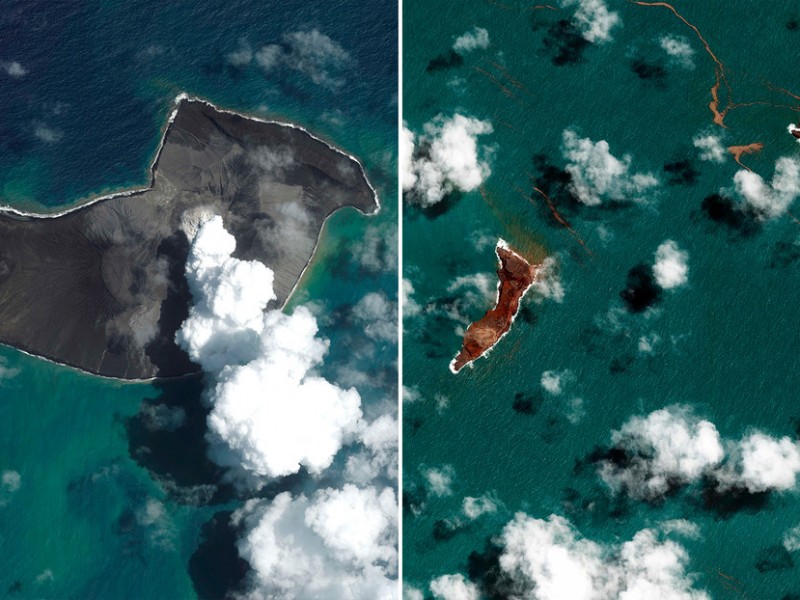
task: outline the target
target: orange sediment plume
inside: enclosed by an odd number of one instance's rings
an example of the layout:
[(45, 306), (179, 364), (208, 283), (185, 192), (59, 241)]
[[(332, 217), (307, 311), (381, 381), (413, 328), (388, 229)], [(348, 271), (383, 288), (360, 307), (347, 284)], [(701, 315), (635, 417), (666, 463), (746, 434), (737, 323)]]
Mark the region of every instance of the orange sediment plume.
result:
[[(567, 230), (570, 234), (584, 249), (590, 256), (594, 256), (585, 242), (577, 232), (572, 227), (565, 217), (559, 212), (552, 201), (547, 194), (537, 187), (533, 187), (534, 191), (541, 195), (548, 207), (555, 220)], [(521, 190), (517, 189), (520, 194), (529, 201), (533, 202), (530, 196), (526, 194)]]
[(561, 10), (560, 9), (551, 5), (543, 5), (539, 4), (541, 5), (536, 5), (529, 7), (529, 10), (539, 10), (546, 9), (557, 12)]
[(520, 100), (513, 91), (509, 89), (499, 80), (493, 75), (481, 67), (473, 66), (473, 70), (486, 77), (496, 86), (508, 97), (520, 104)]
[(760, 142), (756, 142), (748, 145), (729, 146), (728, 150), (732, 155), (737, 163), (748, 171), (753, 171), (741, 162), (741, 157), (744, 155), (760, 152), (763, 148), (764, 144)]
[(666, 2), (648, 2), (640, 0), (634, 0), (634, 3), (641, 6), (658, 7), (663, 7), (668, 9), (687, 26), (692, 29), (699, 39), (707, 52), (715, 64), (715, 82), (710, 90), (712, 99), (708, 106), (713, 115), (713, 119), (714, 123), (725, 128), (724, 119), (727, 113), (732, 107), (730, 101), (726, 107), (720, 112), (720, 107), (719, 90), (722, 83), (724, 83), (730, 95), (730, 85), (725, 74), (725, 68), (723, 64), (715, 54), (697, 27), (680, 14), (672, 5)]

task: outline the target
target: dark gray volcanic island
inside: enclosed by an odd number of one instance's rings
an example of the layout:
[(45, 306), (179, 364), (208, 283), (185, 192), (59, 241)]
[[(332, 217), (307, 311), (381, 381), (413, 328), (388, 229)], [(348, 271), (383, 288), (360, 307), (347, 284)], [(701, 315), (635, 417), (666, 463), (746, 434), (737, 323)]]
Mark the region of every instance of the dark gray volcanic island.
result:
[(0, 213), (0, 342), (95, 374), (130, 379), (180, 376), (199, 370), (174, 343), (174, 335), (187, 315), (191, 299), (183, 274), (191, 233), (203, 214), (218, 214), (237, 241), (236, 257), (264, 262), (275, 274), (276, 307), (284, 304), (313, 254), (325, 218), (342, 206), (352, 206), (366, 214), (378, 210), (377, 199), (359, 162), (298, 128), (278, 123), (266, 123), (221, 111), (201, 101), (181, 99), (152, 168), (149, 189), (109, 197), (57, 217), (23, 216), (8, 212)]

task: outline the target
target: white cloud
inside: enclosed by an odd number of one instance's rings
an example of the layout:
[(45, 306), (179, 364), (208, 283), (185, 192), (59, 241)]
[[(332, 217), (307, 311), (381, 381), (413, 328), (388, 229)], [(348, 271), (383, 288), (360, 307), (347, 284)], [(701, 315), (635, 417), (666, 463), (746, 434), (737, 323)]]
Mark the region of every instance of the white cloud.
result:
[(28, 71), (22, 64), (16, 61), (0, 61), (0, 66), (6, 73), (8, 75), (15, 78), (19, 78), (23, 77), (27, 75)]
[(21, 486), (21, 476), (16, 470), (3, 470), (0, 476), (0, 507), (5, 506), (11, 499), (15, 492), (17, 492)]
[(450, 318), (467, 326), (472, 320), (472, 317), (479, 317), (481, 313), (494, 305), (496, 299), (498, 283), (496, 276), (492, 277), (484, 273), (477, 273), (472, 275), (458, 276), (448, 284), (447, 289), (448, 294), (456, 295), (458, 299), (447, 307), (447, 313)]
[(731, 451), (731, 457), (724, 467), (716, 476), (722, 490), (734, 487), (746, 489), (749, 493), (758, 493), (770, 491), (786, 491), (795, 489), (798, 473), (800, 473), (800, 449), (796, 442), (787, 437), (777, 439), (760, 432), (753, 432), (737, 443)]
[(693, 144), (700, 152), (699, 156), (701, 160), (719, 163), (725, 162), (727, 155), (727, 151), (720, 137), (713, 134), (708, 133), (706, 134), (698, 134), (693, 139)]
[(7, 359), (4, 357), (0, 357), (0, 385), (5, 380), (11, 379), (17, 376), (20, 372), (19, 368), (7, 366)]
[(686, 406), (673, 406), (650, 413), (647, 417), (633, 416), (619, 430), (612, 433), (613, 448), (626, 452), (623, 464), (616, 464), (610, 460), (601, 461), (598, 474), (614, 493), (626, 493), (633, 498), (651, 500), (659, 499), (673, 486), (690, 484), (707, 477), (723, 493), (733, 490), (745, 490), (752, 493), (795, 491), (800, 467), (800, 445), (789, 437), (775, 438), (756, 430), (737, 441), (722, 440), (714, 424), (700, 419)]
[(365, 231), (363, 237), (353, 245), (353, 252), (357, 257), (361, 266), (368, 272), (375, 273), (396, 271), (398, 267), (398, 244), (396, 227), (385, 228), (378, 226), (369, 226)]
[(61, 140), (63, 136), (62, 132), (49, 126), (44, 123), (39, 122), (34, 124), (34, 134), (36, 138), (48, 144), (55, 143)]
[(462, 510), (465, 516), (470, 520), (474, 520), (485, 514), (497, 512), (497, 505), (496, 501), (487, 495), (477, 497), (465, 497), (462, 504)]
[(392, 489), (359, 488), (349, 484), (340, 489), (326, 489), (318, 491), (310, 498), (299, 496), (294, 498), (286, 491), (270, 501), (251, 500), (234, 515), (234, 522), (244, 527), (245, 533), (238, 543), (239, 554), (251, 565), (248, 599), (281, 598), (304, 600), (346, 598), (357, 600), (394, 600), (397, 594), (397, 518), (396, 497)]
[(659, 335), (654, 332), (640, 337), (637, 346), (639, 351), (643, 354), (653, 354), (661, 341), (661, 339)]
[(234, 476), (246, 472), (257, 477), (276, 477), (296, 473), (303, 465), (311, 474), (318, 474), (328, 467), (342, 445), (352, 440), (361, 426), (360, 396), (355, 389), (344, 390), (313, 373), (312, 369), (321, 363), (328, 347), (327, 341), (317, 338), (317, 323), (310, 311), (301, 305), (290, 316), (277, 310), (263, 312), (269, 300), (275, 297), (272, 288), (273, 272), (260, 263), (232, 258), (236, 240), (226, 232), (220, 218), (214, 217), (199, 226), (187, 259), (186, 276), (194, 301), (189, 315), (176, 336), (176, 340), (203, 369), (209, 378), (207, 398), (212, 407), (208, 420), (211, 458), (222, 466), (232, 468)]
[(417, 589), (406, 583), (404, 583), (403, 588), (403, 594), (402, 596), (403, 600), (424, 600), (424, 596), (421, 590)]
[(790, 552), (797, 552), (800, 548), (800, 524), (784, 532), (783, 541), (783, 546)]
[(774, 174), (770, 184), (765, 183), (761, 176), (745, 169), (739, 170), (734, 177), (735, 190), (742, 200), (754, 210), (761, 219), (770, 219), (785, 214), (791, 204), (800, 194), (800, 161), (790, 157), (781, 157), (776, 161)]
[(695, 52), (687, 38), (683, 36), (671, 34), (666, 34), (659, 37), (659, 43), (663, 51), (667, 53), (671, 58), (674, 63), (688, 70), (695, 69), (694, 56)]
[(436, 600), (479, 600), (480, 595), (476, 585), (466, 580), (463, 575), (459, 574), (453, 575), (443, 575), (430, 582), (430, 590)]
[(609, 144), (604, 140), (595, 142), (588, 138), (580, 138), (575, 131), (568, 129), (563, 132), (562, 141), (562, 154), (568, 162), (564, 170), (571, 175), (570, 190), (580, 202), (589, 206), (597, 206), (608, 200), (623, 201), (641, 201), (644, 195), (659, 183), (657, 178), (649, 173), (637, 173), (631, 171), (631, 155), (624, 155), (621, 161), (610, 153)]
[(433, 468), (424, 469), (423, 473), (429, 492), (434, 495), (440, 497), (449, 496), (453, 493), (452, 488), (455, 472), (452, 466), (445, 465), (440, 468)]
[(226, 59), (228, 63), (236, 67), (243, 67), (249, 65), (253, 58), (253, 52), (249, 44), (244, 40), (240, 40), (238, 49), (237, 50), (226, 55)]
[(472, 31), (467, 32), (458, 37), (453, 44), (453, 50), (460, 53), (470, 52), (477, 49), (487, 49), (490, 43), (489, 35), (487, 30), (479, 27), (474, 27)]
[(719, 465), (725, 456), (719, 433), (713, 423), (699, 418), (686, 406), (673, 406), (650, 413), (647, 417), (633, 416), (619, 430), (612, 433), (613, 446), (625, 451), (628, 459), (622, 467), (607, 460), (601, 463), (599, 473), (604, 482), (616, 493), (624, 492), (634, 498), (652, 500), (661, 497), (674, 485), (693, 482)]
[(655, 263), (653, 267), (654, 276), (658, 285), (664, 289), (673, 289), (685, 285), (688, 281), (688, 253), (681, 250), (675, 242), (671, 240), (667, 240), (658, 247), (655, 254)]
[(502, 570), (513, 579), (516, 597), (537, 600), (626, 600), (653, 599), (668, 600), (710, 600), (710, 596), (704, 591), (695, 588), (695, 577), (687, 572), (689, 557), (684, 547), (668, 537), (675, 532), (675, 528), (640, 530), (631, 540), (619, 545), (602, 545), (582, 537), (566, 519), (552, 514), (548, 520), (535, 519), (519, 512), (504, 529), (499, 540), (505, 548), (499, 559)]
[(612, 40), (611, 31), (621, 23), (618, 13), (610, 11), (603, 0), (561, 0), (561, 5), (566, 8), (578, 5), (573, 17), (573, 22), (586, 40), (592, 43), (604, 43)]
[(153, 545), (165, 550), (173, 550), (176, 533), (175, 528), (171, 521), (163, 503), (153, 498), (148, 498), (144, 505), (136, 512), (136, 518), (139, 525), (147, 531), (149, 539)]
[(393, 415), (385, 414), (377, 418), (371, 423), (363, 428), (358, 437), (364, 448), (363, 452), (349, 456), (346, 465), (347, 480), (360, 485), (365, 485), (382, 475), (390, 479), (396, 479), (398, 468), (398, 421)]
[(412, 403), (419, 401), (422, 397), (417, 387), (413, 386), (407, 386), (403, 385), (402, 392), (403, 402)]
[[(339, 89), (344, 83), (342, 72), (354, 63), (352, 57), (340, 44), (316, 29), (308, 31), (297, 31), (284, 34), (283, 45), (273, 44), (263, 46), (254, 56), (258, 65), (267, 73), (281, 66), (303, 73), (318, 85), (334, 90)], [(248, 55), (245, 48), (228, 55), (228, 60), (245, 60)]]
[(571, 379), (571, 372), (568, 370), (560, 372), (550, 370), (542, 373), (540, 380), (540, 384), (544, 390), (553, 395), (560, 395), (563, 390), (562, 384), (564, 379)]
[(401, 147), (400, 157), (403, 189), (411, 194), (410, 199), (426, 208), (439, 202), (448, 194), (456, 190), (467, 192), (477, 189), (492, 172), (487, 159), (492, 151), (478, 146), (478, 137), (494, 132), (490, 122), (455, 114), (449, 120), (440, 114), (424, 126), (424, 133), (417, 140), (409, 130), (404, 130), (400, 143)]
[(565, 294), (564, 289), (559, 277), (558, 270), (558, 262), (554, 257), (550, 256), (545, 258), (538, 270), (534, 281), (531, 288), (535, 293), (537, 300), (547, 299), (551, 299), (558, 303), (563, 302)]
[(402, 282), (402, 296), (403, 318), (412, 317), (418, 315), (421, 310), (421, 306), (414, 300), (413, 295), (415, 290), (410, 280), (404, 278)]
[(353, 308), (352, 314), (354, 318), (363, 328), (366, 335), (372, 339), (386, 341), (397, 341), (398, 334), (397, 321), (397, 304), (389, 301), (383, 293), (371, 292), (364, 296)]

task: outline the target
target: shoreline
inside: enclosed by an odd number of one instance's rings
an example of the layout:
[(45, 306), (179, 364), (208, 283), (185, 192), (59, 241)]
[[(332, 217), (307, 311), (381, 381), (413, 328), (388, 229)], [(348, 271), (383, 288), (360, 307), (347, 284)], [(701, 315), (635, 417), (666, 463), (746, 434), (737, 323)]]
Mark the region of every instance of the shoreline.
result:
[(35, 219), (46, 219), (57, 218), (83, 209), (98, 203), (120, 197), (129, 197), (151, 190), (154, 183), (156, 169), (164, 147), (168, 132), (178, 113), (179, 106), (182, 101), (196, 102), (206, 105), (219, 112), (232, 115), (265, 124), (278, 125), (301, 131), (313, 139), (324, 144), (330, 149), (352, 160), (358, 165), (373, 195), (377, 207), (372, 213), (365, 213), (356, 208), (362, 214), (366, 216), (373, 216), (380, 213), (381, 207), (379, 195), (367, 176), (365, 167), (360, 160), (343, 149), (324, 139), (312, 133), (303, 126), (293, 122), (262, 118), (242, 111), (238, 111), (221, 107), (204, 98), (191, 95), (185, 92), (179, 92), (172, 101), (173, 107), (164, 125), (160, 140), (154, 156), (147, 170), (150, 176), (149, 182), (145, 187), (123, 189), (102, 194), (96, 196), (92, 195), (77, 200), (70, 206), (64, 209), (56, 207), (54, 212), (35, 212), (23, 210), (4, 204), (0, 204), (0, 214)]
[[(532, 265), (533, 275), (530, 283), (524, 288), (519, 297), (516, 309), (510, 317), (509, 325), (505, 331), (497, 337), (493, 344), (486, 349), (477, 356), (465, 362), (463, 366), (458, 369), (455, 368), (455, 364), (461, 353), (461, 349), (450, 362), (448, 366), (451, 373), (456, 375), (462, 371), (467, 366), (472, 367), (475, 361), (488, 355), (497, 345), (511, 330), (521, 307), (523, 299), (533, 286), (539, 274), (541, 264)], [(527, 260), (517, 252), (513, 250), (510, 246), (503, 238), (499, 238), (495, 248), (495, 254), (498, 258), (498, 262), (503, 266), (503, 261), (498, 251), (502, 249), (529, 264)], [(497, 292), (494, 309), (490, 309), (487, 314), (498, 307), (503, 283), (502, 279), (498, 278)], [(469, 325), (471, 326), (480, 320)]]

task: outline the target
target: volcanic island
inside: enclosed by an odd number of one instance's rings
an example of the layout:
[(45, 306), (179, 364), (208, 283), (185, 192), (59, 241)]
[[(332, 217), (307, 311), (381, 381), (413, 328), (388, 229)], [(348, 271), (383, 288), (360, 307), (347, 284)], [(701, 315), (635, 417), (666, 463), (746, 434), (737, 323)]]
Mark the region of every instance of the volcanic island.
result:
[(293, 124), (265, 121), (221, 109), (205, 101), (180, 95), (167, 123), (161, 143), (150, 168), (150, 185), (93, 199), (56, 216), (25, 213), (8, 208), (0, 210), (0, 343), (99, 375), (124, 379), (145, 379), (186, 375), (200, 370), (174, 342), (175, 333), (188, 315), (191, 296), (183, 273), (192, 233), (206, 214), (220, 215), (236, 243), (235, 258), (260, 261), (274, 271), (274, 290), (277, 297), (270, 307), (283, 306), (312, 258), (326, 217), (346, 205), (369, 215), (379, 210), (378, 198), (359, 161)]
[(462, 348), (450, 364), (450, 369), (455, 375), (463, 368), (488, 352), (510, 329), (525, 294), (536, 280), (541, 264), (532, 264), (512, 249), (504, 240), (500, 238), (495, 249), (500, 265), (497, 271), (499, 280), (496, 306), (488, 311), (481, 319), (469, 325), (464, 336)]

